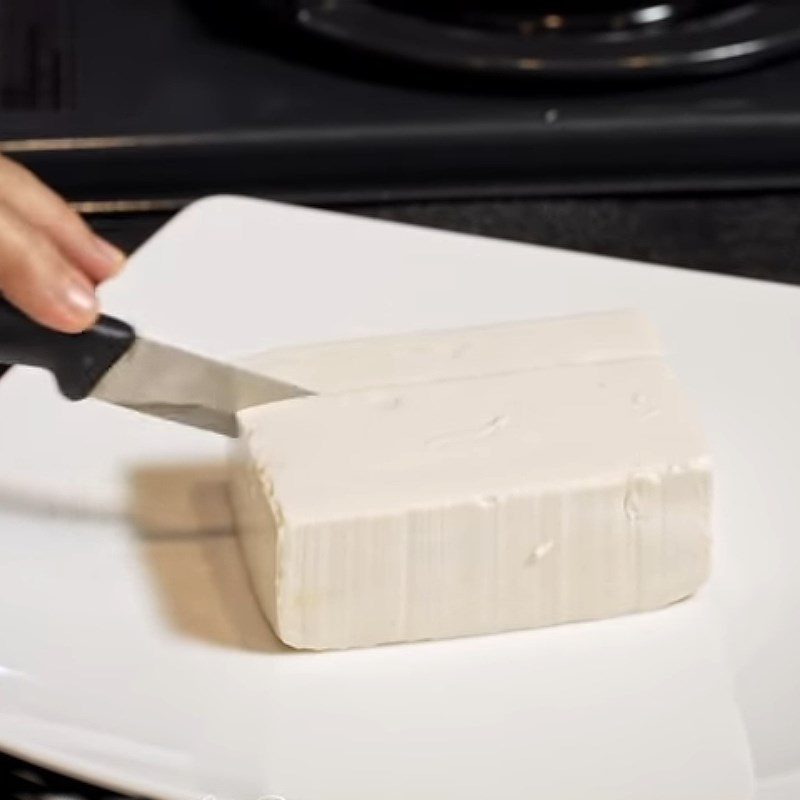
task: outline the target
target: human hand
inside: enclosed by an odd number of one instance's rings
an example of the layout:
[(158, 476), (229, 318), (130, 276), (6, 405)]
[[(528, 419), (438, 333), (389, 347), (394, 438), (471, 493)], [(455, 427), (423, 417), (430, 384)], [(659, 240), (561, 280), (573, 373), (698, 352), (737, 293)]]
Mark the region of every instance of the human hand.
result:
[(75, 333), (90, 327), (97, 317), (99, 309), (95, 292), (96, 285), (116, 274), (124, 264), (125, 255), (112, 245), (94, 234), (80, 216), (69, 207), (66, 202), (25, 168), (0, 154), (0, 293), (21, 310), (41, 324), (64, 332)]

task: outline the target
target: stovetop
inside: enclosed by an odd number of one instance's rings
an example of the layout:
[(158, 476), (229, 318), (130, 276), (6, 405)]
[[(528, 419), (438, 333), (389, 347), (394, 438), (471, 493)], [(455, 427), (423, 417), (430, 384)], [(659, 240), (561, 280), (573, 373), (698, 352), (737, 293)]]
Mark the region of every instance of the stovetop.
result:
[[(568, 78), (584, 83), (602, 80), (643, 80), (729, 72), (795, 51), (800, 47), (800, 11), (796, 3), (783, 0), (501, 0), (267, 0), (239, 0), (247, 6), (290, 19), (296, 27), (321, 39), (400, 63), (427, 69), (443, 69), (484, 77), (538, 81), (544, 78)], [(252, 21), (256, 28), (270, 22), (268, 16)]]
[[(175, 208), (193, 198), (214, 192), (235, 192), (330, 204), (408, 199), (793, 187), (800, 184), (800, 59), (786, 59), (739, 74), (701, 79), (627, 83), (482, 80), (469, 71), (411, 69), (376, 58), (357, 47), (325, 46), (322, 37), (296, 34), (272, 15), (246, 26), (232, 10), (254, 4), (249, 0), (6, 0), (0, 6), (0, 148), (28, 164), (84, 209)], [(776, 3), (785, 10), (798, 4)]]

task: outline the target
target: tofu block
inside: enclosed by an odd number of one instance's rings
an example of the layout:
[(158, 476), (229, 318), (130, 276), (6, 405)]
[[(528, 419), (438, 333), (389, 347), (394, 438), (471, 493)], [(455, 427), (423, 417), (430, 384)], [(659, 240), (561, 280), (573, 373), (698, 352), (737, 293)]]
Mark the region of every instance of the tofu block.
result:
[[(601, 618), (662, 607), (695, 593), (709, 572), (710, 465), (703, 437), (675, 378), (659, 357), (652, 331), (637, 314), (621, 314), (454, 334), (435, 356), (436, 334), (414, 356), (410, 336), (392, 339), (386, 352), (406, 354), (380, 369), (383, 388), (348, 390), (371, 382), (356, 370), (336, 386), (336, 373), (312, 356), (275, 375), (318, 389), (322, 386), (339, 392), (246, 410), (240, 414), (244, 461), (234, 493), (242, 545), (257, 596), (277, 635), (289, 646), (313, 649), (342, 648), (485, 633)], [(464, 370), (482, 377), (457, 377), (450, 348), (459, 341), (482, 342), (483, 354)], [(611, 347), (605, 346), (594, 322), (612, 319), (628, 331)], [(562, 326), (550, 344), (537, 346), (539, 325)], [(346, 362), (347, 343), (328, 349), (334, 361)], [(513, 331), (517, 349), (510, 354), (504, 339)], [(267, 357), (260, 362), (270, 371), (276, 364)]]

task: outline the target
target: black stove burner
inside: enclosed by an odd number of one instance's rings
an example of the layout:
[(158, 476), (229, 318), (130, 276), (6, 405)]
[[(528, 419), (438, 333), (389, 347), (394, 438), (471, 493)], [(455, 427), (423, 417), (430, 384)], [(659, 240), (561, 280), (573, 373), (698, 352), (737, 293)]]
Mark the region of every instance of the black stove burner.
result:
[(373, 5), (454, 25), (487, 29), (503, 29), (517, 33), (526, 31), (530, 34), (535, 30), (557, 32), (581, 30), (612, 31), (661, 25), (722, 10), (735, 4), (728, 0), (678, 0), (674, 2), (606, 0), (591, 1), (569, 0), (533, 3), (528, 0), (502, 0), (490, 4), (482, 0), (434, 0), (430, 3), (423, 0), (372, 0)]
[(667, 3), (654, 0), (585, 0), (550, 0), (543, 2), (516, 0), (318, 0), (254, 0), (266, 9), (278, 9), (304, 31), (372, 54), (417, 65), (488, 75), (582, 79), (608, 79), (694, 75), (732, 71), (800, 49), (800, 3), (794, 0), (676, 0)]

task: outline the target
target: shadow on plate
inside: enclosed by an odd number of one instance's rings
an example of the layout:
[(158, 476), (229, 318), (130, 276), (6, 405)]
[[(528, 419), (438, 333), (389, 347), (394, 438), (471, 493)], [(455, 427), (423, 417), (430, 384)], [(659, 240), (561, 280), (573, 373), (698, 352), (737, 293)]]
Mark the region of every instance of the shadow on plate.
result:
[(257, 604), (233, 529), (233, 517), (228, 490), (230, 473), (226, 464), (193, 464), (139, 466), (130, 476), (132, 517), (137, 531), (140, 555), (152, 581), (161, 607), (170, 625), (181, 634), (220, 646), (274, 653), (294, 653), (276, 638)]

